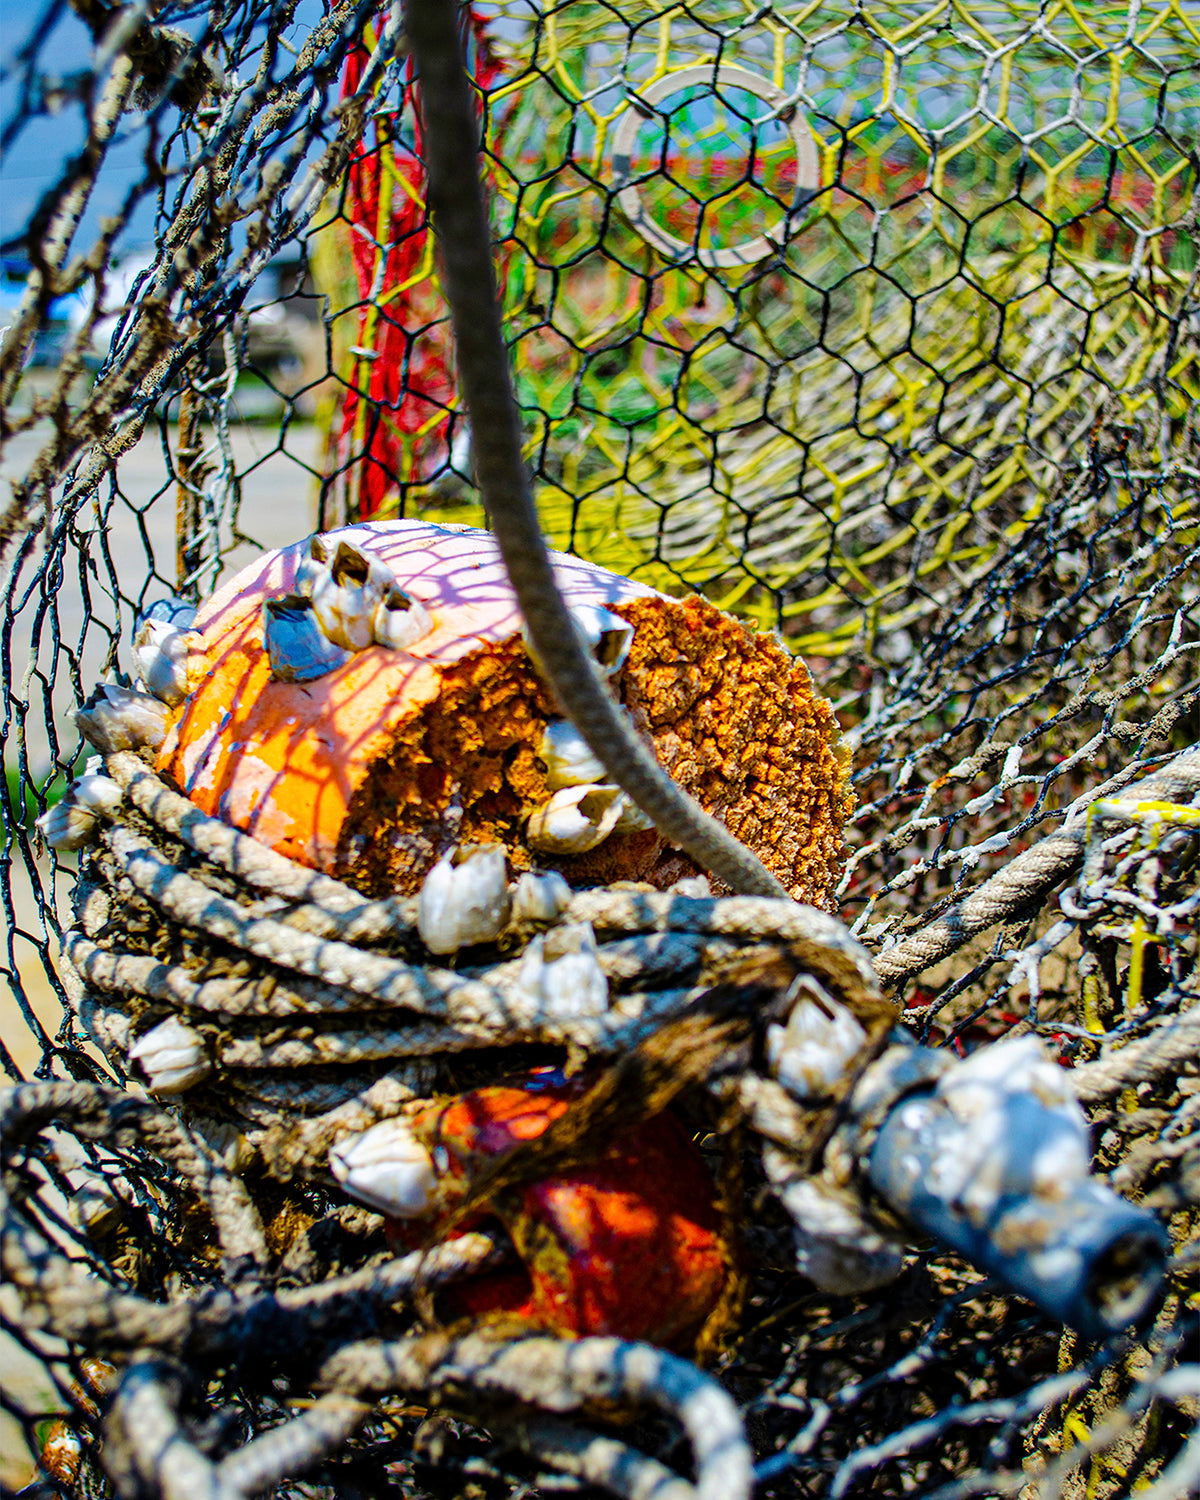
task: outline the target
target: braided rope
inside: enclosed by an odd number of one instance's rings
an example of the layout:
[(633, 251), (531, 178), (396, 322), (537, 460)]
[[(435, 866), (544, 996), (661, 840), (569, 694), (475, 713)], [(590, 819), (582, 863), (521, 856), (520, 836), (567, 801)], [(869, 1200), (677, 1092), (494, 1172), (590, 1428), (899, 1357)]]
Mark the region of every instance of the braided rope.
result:
[[(133, 1121), (139, 1143), (174, 1163), (204, 1198), (228, 1257), (237, 1257), (243, 1279), (166, 1305), (97, 1284), (6, 1207), (0, 1250), (6, 1279), (41, 1307), (44, 1327), (97, 1350), (138, 1352), (122, 1379), (107, 1425), (105, 1461), (119, 1485), (153, 1485), (165, 1496), (202, 1493), (216, 1500), (242, 1500), (336, 1453), (351, 1439), (378, 1397), (396, 1391), (446, 1399), (543, 1461), (621, 1494), (662, 1493), (674, 1500), (749, 1492), (749, 1453), (735, 1408), (707, 1378), (661, 1352), (592, 1339), (575, 1345), (478, 1335), (450, 1344), (422, 1336), (387, 1345), (361, 1341), (377, 1311), (486, 1266), (501, 1252), (480, 1234), (291, 1290), (258, 1289), (254, 1267), (263, 1263), (261, 1231), (243, 1186), (211, 1149), (154, 1106), (84, 1085), (31, 1085), (9, 1096), (1, 1124), (7, 1153), (24, 1150), (47, 1121), (111, 1138), (114, 1118)], [(457, 1048), (513, 1045), (513, 1032), (472, 1010), (481, 995), (510, 1011), (516, 959), (455, 973), (380, 955), (293, 926), (286, 905), (264, 915), (261, 884), (244, 882), (238, 895), (217, 894), (200, 869), (181, 870), (170, 844), (183, 824), (170, 794), (143, 768), (128, 779), (140, 788), (131, 826), (113, 822), (78, 899), (81, 923), (64, 941), (77, 1007), (114, 1046), (127, 1047), (138, 1017), (121, 1009), (137, 996), (223, 1022), (215, 1057), (224, 1099), (241, 1117), (274, 1179), (321, 1178), (330, 1147), (340, 1136), (392, 1115), (414, 1093), (397, 1072), (372, 1081), (368, 1065), (428, 1052), (451, 1066)], [(854, 997), (868, 989), (871, 963), (834, 920), (785, 902), (738, 897), (717, 900), (623, 889), (575, 893), (560, 920), (593, 922), (615, 999), (602, 1023), (588, 1022), (588, 1051), (624, 1047), (695, 1004), (706, 989), (671, 984), (681, 969), (714, 971), (765, 946), (810, 955), (822, 981)], [(191, 1369), (251, 1345), (260, 1355), (281, 1347), (327, 1349), (320, 1380), (329, 1390), (314, 1405), (214, 1462), (196, 1447), (179, 1419), (181, 1360)], [(625, 1444), (555, 1418), (514, 1416), (503, 1404), (514, 1399), (574, 1414), (590, 1399), (652, 1402), (681, 1422), (697, 1449), (695, 1486)], [(111, 901), (126, 885), (148, 902), (166, 929), (187, 931), (193, 944), (237, 942), (253, 972), (217, 975), (112, 946)], [(762, 1137), (792, 1152), (812, 1127), (805, 1110), (774, 1081), (751, 1070), (720, 1079), (716, 1091)], [(1140, 1075), (1173, 1065), (1194, 1024), (1137, 1041), (1076, 1073), (1083, 1098), (1109, 1097)], [(394, 1024), (308, 1035), (305, 1027), (381, 1010), (362, 984), (328, 984), (331, 965), (384, 963), (399, 995), (436, 996), (437, 1016), (393, 1003)], [(228, 848), (206, 819), (185, 815), (195, 842)], [(304, 1070), (337, 1063), (349, 1071), (339, 1085), (306, 1080)], [(277, 1026), (290, 1023), (278, 1040), (230, 1031), (230, 1023)], [(282, 872), (301, 906), (312, 889), (299, 867)], [(569, 1037), (544, 1023), (518, 1035)], [(160, 826), (138, 816), (158, 808)], [(369, 904), (350, 896), (344, 913)]]
[[(690, 1012), (719, 986), (782, 956), (855, 1008), (877, 997), (870, 957), (834, 918), (787, 901), (744, 896), (708, 898), (630, 888), (573, 892), (557, 922), (591, 924), (611, 998), (604, 1015), (561, 1017), (539, 1012), (519, 983), (527, 930), (512, 928), (491, 960), (452, 968), (431, 959), (418, 942), (414, 902), (376, 902), (288, 861), (194, 809), (135, 757), (121, 755), (107, 765), (129, 796), (125, 809), (105, 822), (76, 892), (77, 923), (64, 937), (67, 986), (77, 1013), (117, 1064), (155, 1015), (182, 1012), (206, 1037), (216, 1078), (189, 1096), (187, 1129), (156, 1106), (88, 1085), (31, 1085), (8, 1096), (2, 1119), (6, 1153), (27, 1151), (49, 1121), (100, 1141), (119, 1137), (171, 1164), (203, 1199), (226, 1255), (222, 1284), (162, 1304), (86, 1276), (22, 1215), (19, 1198), (6, 1204), (0, 1250), (4, 1273), (50, 1331), (102, 1351), (133, 1353), (108, 1419), (106, 1461), (119, 1484), (239, 1500), (331, 1456), (349, 1442), (377, 1399), (394, 1391), (448, 1400), (543, 1461), (621, 1494), (687, 1496), (749, 1493), (746, 1439), (728, 1399), (692, 1368), (656, 1351), (600, 1340), (411, 1337), (383, 1345), (365, 1338), (380, 1312), (493, 1263), (505, 1250), (488, 1236), (470, 1235), (334, 1277), (294, 1250), (288, 1262), (307, 1285), (268, 1290), (262, 1225), (243, 1181), (230, 1170), (205, 1100), (217, 1100), (274, 1182), (328, 1185), (330, 1148), (452, 1081), (461, 1056), (494, 1053), (499, 1074), (516, 1046), (553, 1044), (590, 1059), (617, 1058)], [(312, 1406), (215, 1461), (199, 1450), (180, 1421), (180, 1372), (252, 1347), (267, 1359), (284, 1348), (314, 1351), (313, 1380), (328, 1391)], [(570, 1422), (512, 1414), (512, 1399), (577, 1416), (590, 1400), (650, 1401), (680, 1421), (696, 1448), (695, 1486), (635, 1449)], [(813, 1114), (741, 1053), (708, 1081), (715, 1107), (800, 1163), (816, 1138)], [(1185, 1061), (1196, 1012), (1172, 1029), (1161, 1029), (1074, 1071), (1080, 1097), (1094, 1102)], [(1018, 896), (1083, 849), (1079, 818), (963, 904), (969, 925), (1002, 919)], [(1200, 756), (1180, 756), (1138, 791), (1149, 798), (1191, 791), (1200, 777)], [(944, 943), (945, 916), (918, 936)]]
[(463, 62), (454, 0), (406, 0), (406, 26), (421, 81), (429, 199), (443, 263), (443, 283), (453, 325), (461, 384), (471, 423), (476, 478), (538, 659), (563, 709), (606, 768), (609, 779), (622, 787), (667, 838), (735, 891), (785, 898), (783, 887), (754, 854), (668, 777), (609, 695), (588, 652), (583, 648), (555, 581), (522, 454), (518, 411), (513, 393), (490, 247), (490, 235), (476, 165), (478, 127)]
[[(190, 1091), (182, 1126), (155, 1104), (137, 1100), (130, 1150), (167, 1136), (205, 1165), (182, 1176), (201, 1192), (219, 1237), (251, 1264), (242, 1276), (162, 1304), (120, 1287), (99, 1287), (24, 1219), (19, 1199), (6, 1206), (2, 1268), (22, 1296), (39, 1299), (45, 1327), (100, 1351), (133, 1353), (107, 1421), (105, 1461), (120, 1486), (233, 1500), (280, 1481), (345, 1444), (370, 1408), (362, 1398), (393, 1390), (458, 1391), (460, 1404), (488, 1423), (496, 1403), (519, 1445), (567, 1471), (631, 1495), (660, 1487), (671, 1497), (748, 1494), (751, 1460), (735, 1409), (719, 1389), (687, 1364), (648, 1348), (585, 1340), (567, 1358), (551, 1339), (524, 1353), (493, 1338), (444, 1347), (438, 1364), (419, 1338), (388, 1347), (386, 1374), (361, 1340), (380, 1310), (489, 1264), (502, 1252), (489, 1237), (471, 1234), (416, 1254), (331, 1277), (294, 1245), (287, 1263), (311, 1284), (271, 1291), (247, 1276), (266, 1261), (261, 1222), (229, 1155), (229, 1121), (274, 1182), (328, 1185), (332, 1145), (396, 1114), (424, 1092), (452, 1085), (459, 1055), (494, 1053), (499, 1074), (520, 1044), (555, 1045), (580, 1058), (619, 1058), (689, 1012), (726, 981), (768, 994), (781, 980), (754, 977), (783, 954), (852, 1004), (875, 995), (868, 957), (833, 918), (782, 899), (689, 897), (633, 888), (575, 893), (557, 919), (564, 926), (591, 923), (610, 1002), (602, 1015), (546, 1014), (521, 986), (522, 950), (534, 933), (514, 926), (489, 962), (449, 968), (423, 951), (415, 927), (415, 902), (368, 902), (350, 888), (294, 864), (191, 806), (135, 756), (121, 753), (105, 763), (128, 800), (103, 821), (76, 888), (76, 924), (63, 935), (64, 979), (76, 1015), (123, 1073), (129, 1048), (164, 1014), (185, 1016), (209, 1046), (213, 1080)], [(324, 1349), (331, 1395), (216, 1462), (195, 1447), (179, 1417), (182, 1371), (233, 1358), (251, 1346), (264, 1359), (283, 1349)], [(592, 1399), (655, 1403), (682, 1423), (696, 1447), (698, 1478), (693, 1486), (637, 1450), (562, 1422), (513, 1416), (512, 1397), (573, 1412)], [(46, 1120), (109, 1141), (121, 1094), (80, 1084), (10, 1097), (6, 1148), (33, 1150)], [(739, 1109), (753, 1127), (795, 1146), (810, 1130), (799, 1107), (773, 1079), (729, 1073), (712, 1079), (718, 1106)], [(379, 1224), (357, 1207), (341, 1213)], [(235, 1232), (244, 1211), (254, 1231)]]

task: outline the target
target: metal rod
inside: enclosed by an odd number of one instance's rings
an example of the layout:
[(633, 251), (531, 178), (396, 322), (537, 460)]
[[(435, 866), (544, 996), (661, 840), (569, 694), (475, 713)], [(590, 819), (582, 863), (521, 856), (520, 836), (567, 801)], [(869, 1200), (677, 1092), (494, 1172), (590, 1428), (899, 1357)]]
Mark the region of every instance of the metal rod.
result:
[(1155, 1215), (1120, 1198), (1105, 1185), (1085, 1176), (1052, 1182), (1034, 1180), (1033, 1163), (1067, 1128), (1059, 1111), (1046, 1108), (1032, 1092), (1016, 1089), (1005, 1098), (1002, 1128), (991, 1132), (989, 1147), (975, 1162), (965, 1191), (957, 1165), (979, 1153), (971, 1137), (972, 1123), (955, 1114), (933, 1091), (905, 1097), (886, 1118), (870, 1152), (867, 1171), (872, 1184), (893, 1210), (1085, 1337), (1100, 1340), (1144, 1323), (1158, 1308), (1170, 1239)]

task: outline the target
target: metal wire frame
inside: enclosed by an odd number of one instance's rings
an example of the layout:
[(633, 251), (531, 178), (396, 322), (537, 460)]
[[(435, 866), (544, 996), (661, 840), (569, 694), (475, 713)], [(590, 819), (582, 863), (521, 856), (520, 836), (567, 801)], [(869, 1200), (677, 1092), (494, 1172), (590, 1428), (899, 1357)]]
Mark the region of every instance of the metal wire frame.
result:
[[(487, 99), (489, 169), (512, 339), (541, 512), (552, 537), (656, 582), (703, 587), (822, 659), (854, 747), (862, 807), (852, 828), (845, 911), (889, 965), (924, 1033), (965, 1049), (1022, 1024), (1040, 1027), (1085, 1078), (1092, 1067), (1100, 1160), (1176, 1215), (1193, 1213), (1192, 964), (1186, 851), (1094, 865), (1071, 887), (1081, 815), (1195, 739), (1195, 297), (1190, 226), (1193, 17), (1186, 6), (761, 7), (724, 4), (652, 9), (637, 22), (609, 7), (497, 6), (491, 44), (506, 66)], [(102, 1064), (63, 1032), (51, 883), (22, 815), (75, 752), (63, 715), (101, 673), (124, 666), (132, 614), (160, 591), (208, 588), (239, 533), (263, 454), (248, 455), (235, 412), (257, 365), (279, 424), (261, 445), (334, 498), (340, 475), (307, 446), (297, 416), (347, 385), (362, 300), (321, 267), (349, 216), (313, 161), (335, 179), (356, 132), (355, 112), (404, 131), (403, 63), (379, 50), (355, 104), (336, 101), (341, 64), (369, 7), (340, 6), (293, 60), (289, 6), (131, 9), (64, 94), (47, 49), (68, 8), (49, 5), (7, 77), (20, 83), (10, 140), (55, 100), (80, 98), (97, 148), (156, 141), (166, 180), (137, 178), (107, 230), (82, 246), (61, 244), (87, 179), (77, 166), (56, 180), (35, 240), (34, 321), (82, 274), (119, 311), (104, 259), (139, 200), (157, 199), (160, 242), (92, 395), (81, 405), (69, 355), (39, 409), (24, 408), (31, 382), (10, 360), (2, 439), (21, 461), (15, 511), (47, 526), (13, 538), (4, 614), (6, 746), (19, 789), (3, 809), (15, 862), (4, 882), (9, 970), (24, 1016), (10, 1031), (53, 1074), (95, 1076)], [(1094, 1493), (1119, 1493), (1186, 1437), (1177, 1415), (1141, 1416), (1154, 1393), (1186, 1399), (1185, 1381), (1121, 1372), (1124, 1354), (1108, 1350), (1059, 1388), (997, 1375), (978, 1401), (949, 1405), (980, 1347), (1001, 1372), (1047, 1337), (945, 1296), (955, 1268), (923, 1260), (908, 1275), (900, 1317), (826, 1306), (782, 1280), (767, 1284), (759, 1348), (793, 1372), (748, 1401), (784, 1452), (761, 1473), (815, 1492), (907, 1476), (929, 1494), (1015, 1487), (1025, 1444), (1088, 1463)], [(604, 145), (631, 96), (697, 58), (756, 67), (798, 100), (819, 148), (823, 183), (789, 249), (765, 275), (713, 271), (700, 252), (737, 226), (647, 179), (644, 197), (696, 254), (668, 265), (622, 224)], [(947, 925), (1038, 836), (1071, 832), (1071, 850), (1035, 901), (922, 973), (904, 967), (905, 944), (932, 921)], [(286, 379), (253, 352), (249, 308), (312, 303), (260, 292), (267, 257), (305, 229), (324, 309), (316, 366)], [(190, 114), (169, 93), (212, 76), (172, 50), (148, 109), (113, 120), (130, 78), (120, 50), (143, 23), (188, 27), (225, 76)], [(432, 466), (396, 468), (397, 505), (464, 520), (477, 517), (454, 404), (443, 402)], [(703, 169), (689, 180), (704, 204), (731, 187), (694, 92), (658, 114)], [(910, 1351), (942, 1348), (930, 1389), (948, 1403), (915, 1425), (890, 1408)], [(775, 158), (735, 201), (774, 213), (793, 208), (791, 184)], [(163, 454), (154, 485), (135, 488), (131, 443), (139, 430), (156, 435)], [(1107, 1408), (1144, 1435), (1131, 1467), (1095, 1412)], [(438, 338), (440, 314), (391, 308), (408, 341)], [(40, 1011), (27, 995), (31, 963), (59, 987)], [(881, 1433), (858, 1460), (844, 1451), (869, 1418)], [(125, 520), (134, 528), (137, 568), (109, 540)], [(843, 1340), (872, 1327), (844, 1384)], [(511, 1460), (478, 1445), (469, 1456), (494, 1477)], [(1051, 1472), (1045, 1492), (1083, 1482)]]

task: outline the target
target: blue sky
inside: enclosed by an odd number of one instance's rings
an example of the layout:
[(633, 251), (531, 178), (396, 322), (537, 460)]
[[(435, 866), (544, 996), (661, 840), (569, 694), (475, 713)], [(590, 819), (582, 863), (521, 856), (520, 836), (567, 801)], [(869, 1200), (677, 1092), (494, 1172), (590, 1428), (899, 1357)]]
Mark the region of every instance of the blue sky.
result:
[[(89, 31), (62, 0), (44, 0), (35, 6), (18, 0), (0, 0), (0, 129), (10, 141), (0, 161), (0, 243), (19, 235), (42, 197), (86, 139), (84, 109), (79, 100), (69, 95), (72, 76), (88, 68), (94, 49)], [(125, 117), (120, 134), (110, 146), (75, 241), (77, 247), (93, 239), (102, 218), (118, 212), (131, 187), (144, 178), (145, 116), (135, 112)], [(154, 199), (149, 196), (140, 203), (117, 249), (134, 250), (154, 237)], [(22, 90), (36, 84), (49, 91), (67, 84), (67, 97), (59, 107), (22, 108)], [(208, 6), (179, 4), (169, 17), (170, 25), (201, 34)], [(322, 11), (321, 0), (301, 0), (289, 38), (301, 39)], [(31, 56), (32, 65), (21, 60), (23, 52)], [(39, 44), (36, 40), (39, 28), (45, 28)]]

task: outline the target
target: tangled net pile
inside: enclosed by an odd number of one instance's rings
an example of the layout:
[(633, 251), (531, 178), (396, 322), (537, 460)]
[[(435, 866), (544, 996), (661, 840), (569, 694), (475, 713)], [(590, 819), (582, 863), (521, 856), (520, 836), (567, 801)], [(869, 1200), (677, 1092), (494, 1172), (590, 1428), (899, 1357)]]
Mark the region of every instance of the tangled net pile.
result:
[[(3, 232), (3, 254), (29, 262), (0, 352), (3, 499), (6, 969), (16, 1006), (4, 1012), (3, 1195), (4, 1452), (24, 1450), (65, 1493), (527, 1493), (592, 1482), (629, 1494), (687, 1494), (684, 1429), (702, 1494), (731, 1494), (753, 1474), (767, 1495), (1182, 1495), (1200, 1472), (1194, 1281), (1200, 1177), (1196, 996), (1197, 820), (1197, 352), (1194, 16), (1183, 4), (767, 5), (477, 5), (468, 18), (506, 319), (539, 508), (550, 541), (667, 590), (693, 589), (783, 635), (834, 701), (856, 760), (841, 913), (919, 1039), (965, 1053), (1031, 1031), (1055, 1048), (1093, 1122), (1097, 1171), (1168, 1222), (1175, 1250), (1163, 1310), (1142, 1336), (1088, 1349), (936, 1249), (915, 1251), (891, 1288), (834, 1299), (795, 1276), (787, 1223), (761, 1196), (754, 1137), (821, 1144), (827, 1114), (795, 1119), (751, 1064), (732, 1111), (722, 1073), (656, 1055), (699, 993), (739, 992), (737, 1046), (749, 1047), (765, 967), (800, 948), (834, 995), (875, 994), (848, 938), (785, 904), (577, 891), (568, 915), (595, 925), (615, 1004), (586, 1039), (513, 1023), (506, 957), (477, 975), (444, 972), (406, 937), (413, 912), (280, 864), (252, 879), (229, 831), (189, 812), (134, 756), (109, 758), (125, 804), (80, 874), (42, 849), (32, 825), (81, 757), (70, 716), (100, 676), (128, 673), (133, 620), (162, 593), (199, 600), (254, 541), (296, 540), (315, 514), (277, 514), (281, 482), (310, 487), (318, 525), (388, 513), (481, 522), (433, 251), (400, 15), (369, 4), (115, 5), (54, 0), (3, 60), (4, 149), (53, 155), (52, 169)], [(504, 1252), (482, 1232), (397, 1259), (319, 1171), (332, 1129), (377, 1118), (399, 1091), (459, 1087), (579, 1045), (635, 1098), (647, 1074), (721, 1130), (726, 1210), (745, 1244), (745, 1306), (708, 1352), (709, 1373), (650, 1348), (431, 1326), (431, 1290)], [(155, 1007), (210, 1007), (222, 1030), (210, 1091), (236, 1133), (148, 1101), (120, 1071), (130, 1020)], [(321, 969), (341, 941), (360, 948), (365, 990)], [(141, 236), (154, 241), (129, 277), (113, 265)], [(2, 1478), (25, 1484), (34, 1466), (14, 1458)]]

